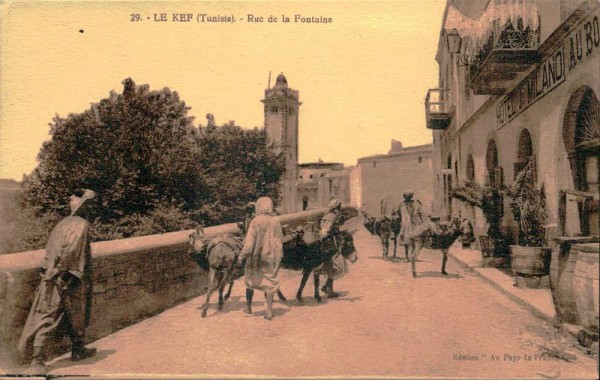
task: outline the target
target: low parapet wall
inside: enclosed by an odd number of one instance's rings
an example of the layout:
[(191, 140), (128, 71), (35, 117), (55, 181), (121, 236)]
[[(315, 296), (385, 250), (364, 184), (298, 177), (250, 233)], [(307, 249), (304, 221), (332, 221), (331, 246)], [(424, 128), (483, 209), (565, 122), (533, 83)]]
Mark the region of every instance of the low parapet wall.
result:
[[(155, 315), (179, 302), (200, 295), (206, 291), (207, 275), (188, 256), (188, 238), (192, 230), (93, 243), (92, 248), (94, 283), (94, 298), (90, 325), (86, 331), (88, 341), (95, 340), (150, 316)], [(34, 292), (39, 283), (39, 270), (44, 254), (44, 249), (0, 256), (0, 369), (9, 367), (20, 361), (16, 347), (32, 302)], [(279, 216), (281, 224), (292, 227), (317, 220), (323, 215), (325, 208)], [(238, 226), (234, 223), (205, 228), (205, 233), (211, 237), (227, 233), (240, 234)], [(350, 207), (344, 207), (345, 212), (355, 216), (356, 211)]]

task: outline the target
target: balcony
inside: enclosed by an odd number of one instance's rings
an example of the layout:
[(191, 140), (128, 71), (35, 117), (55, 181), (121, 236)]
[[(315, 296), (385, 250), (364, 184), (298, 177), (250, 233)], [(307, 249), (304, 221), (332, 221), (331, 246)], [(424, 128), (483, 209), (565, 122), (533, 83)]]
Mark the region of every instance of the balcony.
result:
[(529, 27), (524, 28), (520, 18), (515, 29), (512, 23), (507, 22), (504, 27), (500, 27), (498, 21), (494, 22), (491, 33), (486, 43), (470, 57), (469, 62), (470, 85), (476, 95), (502, 95), (519, 83), (530, 70), (532, 66), (540, 62), (540, 55), (537, 50), (540, 44), (540, 26), (533, 30)]
[(444, 100), (447, 98), (448, 89), (429, 89), (425, 99), (426, 123), (427, 129), (438, 130), (445, 130), (451, 123), (452, 116)]

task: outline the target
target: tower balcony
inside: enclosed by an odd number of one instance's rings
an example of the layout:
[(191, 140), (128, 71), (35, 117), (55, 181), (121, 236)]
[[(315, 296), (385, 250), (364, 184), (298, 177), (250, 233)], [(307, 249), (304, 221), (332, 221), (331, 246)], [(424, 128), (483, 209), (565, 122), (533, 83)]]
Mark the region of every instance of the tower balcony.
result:
[(449, 108), (448, 103), (446, 100), (449, 89), (429, 89), (425, 99), (426, 123), (427, 129), (438, 130), (445, 130), (450, 125), (452, 118), (452, 114)]
[(540, 25), (535, 30), (529, 27), (523, 28), (523, 24), (520, 18), (515, 28), (509, 21), (502, 28), (496, 20), (492, 25), (492, 29), (489, 37), (480, 49), (468, 57), (469, 62), (470, 86), (476, 95), (502, 95), (521, 81), (534, 65), (540, 62), (540, 56), (538, 49), (540, 42)]

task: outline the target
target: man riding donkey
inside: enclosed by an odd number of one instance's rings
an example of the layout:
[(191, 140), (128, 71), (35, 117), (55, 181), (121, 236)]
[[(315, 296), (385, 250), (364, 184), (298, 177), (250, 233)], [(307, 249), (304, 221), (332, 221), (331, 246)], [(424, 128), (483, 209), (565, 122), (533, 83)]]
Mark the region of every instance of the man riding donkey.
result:
[(343, 256), (339, 251), (339, 240), (340, 228), (345, 222), (345, 218), (341, 211), (341, 203), (337, 197), (331, 197), (327, 206), (328, 210), (321, 219), (319, 235), (321, 242), (321, 253), (332, 257), (324, 263), (320, 272), (327, 278), (325, 285), (320, 289), (330, 298), (338, 298), (340, 294), (334, 291), (333, 287), (334, 279), (339, 278), (347, 272), (346, 263)]

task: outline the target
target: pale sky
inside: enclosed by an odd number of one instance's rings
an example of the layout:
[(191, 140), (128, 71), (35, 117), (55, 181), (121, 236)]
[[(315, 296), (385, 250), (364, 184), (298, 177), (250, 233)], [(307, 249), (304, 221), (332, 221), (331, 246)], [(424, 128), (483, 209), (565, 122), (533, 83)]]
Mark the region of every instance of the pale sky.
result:
[[(147, 2), (71, 1), (1, 2), (0, 7), (0, 177), (19, 179), (37, 166), (36, 156), (43, 142), (50, 138), (48, 124), (56, 113), (63, 116), (84, 111), (90, 104), (108, 96), (110, 90), (122, 91), (121, 80), (131, 76), (137, 84), (149, 84), (151, 89), (172, 88), (190, 106), (195, 125), (206, 124), (205, 113), (213, 113), (218, 125), (233, 120), (244, 128), (263, 127), (263, 95), (272, 71), (271, 86), (280, 72), (284, 72), (290, 87), (300, 91), (299, 154), (301, 163), (320, 159), (354, 165), (358, 157), (388, 153), (391, 139), (399, 140), (406, 146), (431, 143), (431, 132), (425, 128), (424, 99), (428, 88), (438, 87), (438, 71), (435, 59), (445, 0), (399, 0), (395, 1), (231, 2)], [(197, 14), (233, 15), (236, 23), (197, 23)], [(293, 22), (295, 15), (332, 17), (332, 24), (305, 24)], [(172, 22), (172, 13), (192, 13), (194, 21), (187, 23)], [(247, 14), (264, 17), (264, 23), (248, 23)], [(167, 13), (168, 22), (154, 22), (154, 13)], [(277, 17), (278, 23), (267, 23), (270, 14)], [(289, 23), (281, 23), (282, 14), (291, 18)], [(130, 21), (138, 13), (142, 21)]]

